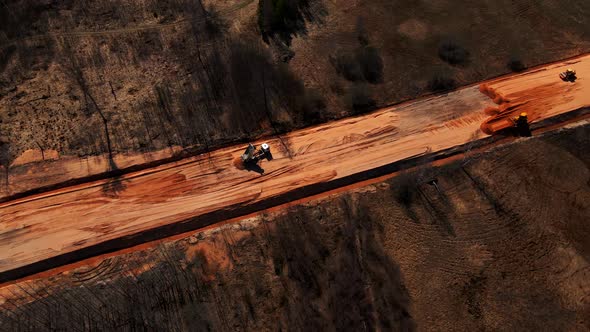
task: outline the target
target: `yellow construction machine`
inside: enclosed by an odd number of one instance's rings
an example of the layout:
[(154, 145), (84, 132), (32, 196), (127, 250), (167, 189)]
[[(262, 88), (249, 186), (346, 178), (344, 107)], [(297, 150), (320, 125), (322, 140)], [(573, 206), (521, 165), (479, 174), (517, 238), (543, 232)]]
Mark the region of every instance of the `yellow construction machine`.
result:
[(569, 82), (573, 82), (577, 79), (576, 75), (576, 71), (574, 69), (568, 68), (565, 72), (561, 72), (559, 75), (560, 78), (564, 81)]

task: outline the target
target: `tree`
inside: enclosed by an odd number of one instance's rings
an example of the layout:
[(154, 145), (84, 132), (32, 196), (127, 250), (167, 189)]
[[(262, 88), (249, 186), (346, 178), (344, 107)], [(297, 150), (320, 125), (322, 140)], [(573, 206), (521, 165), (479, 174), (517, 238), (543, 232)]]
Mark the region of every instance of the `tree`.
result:
[(439, 57), (444, 61), (452, 65), (466, 65), (469, 61), (470, 52), (464, 48), (457, 43), (451, 40), (445, 40), (440, 44), (438, 52)]
[(275, 35), (280, 38), (289, 45), (293, 35), (305, 30), (305, 20), (310, 18), (309, 9), (311, 0), (259, 0), (258, 9), (258, 23), (263, 39), (268, 42), (269, 37), (274, 37)]

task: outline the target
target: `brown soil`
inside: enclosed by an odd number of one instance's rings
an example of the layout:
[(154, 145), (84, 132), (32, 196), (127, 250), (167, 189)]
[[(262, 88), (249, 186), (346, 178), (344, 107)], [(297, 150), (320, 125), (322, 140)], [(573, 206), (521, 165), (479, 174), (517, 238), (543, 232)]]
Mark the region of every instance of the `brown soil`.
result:
[(236, 169), (240, 170), (244, 170), (245, 168), (244, 164), (240, 156), (238, 156), (232, 160), (232, 164)]
[(590, 320), (590, 270), (589, 221), (590, 181), (589, 129), (588, 125), (550, 133), (497, 148), (471, 158), (435, 168), (422, 168), (367, 187), (215, 228), (140, 251), (112, 257), (56, 275), (25, 281), (0, 288), (0, 326), (7, 331), (20, 330), (42, 331), (55, 329), (258, 330), (385, 330), (416, 329), (429, 331), (454, 330), (586, 330)]
[(398, 31), (401, 35), (420, 41), (424, 40), (429, 32), (429, 28), (424, 22), (414, 19), (410, 19), (405, 21), (398, 26)]
[(16, 166), (23, 165), (31, 163), (47, 161), (55, 160), (59, 159), (59, 155), (57, 151), (53, 150), (44, 150), (32, 149), (30, 150), (26, 150), (25, 152), (15, 159), (11, 166)]

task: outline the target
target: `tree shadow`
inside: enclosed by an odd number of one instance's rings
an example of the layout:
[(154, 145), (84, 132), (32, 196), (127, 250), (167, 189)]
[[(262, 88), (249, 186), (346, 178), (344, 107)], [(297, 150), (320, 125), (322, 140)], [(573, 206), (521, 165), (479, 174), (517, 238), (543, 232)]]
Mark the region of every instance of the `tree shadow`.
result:
[(4, 47), (0, 47), (0, 73), (2, 73), (7, 65), (12, 56), (16, 53), (17, 49), (15, 45), (8, 45)]
[(5, 170), (6, 176), (6, 184), (8, 187), (8, 172), (10, 165), (11, 164), (13, 160), (10, 143), (7, 137), (3, 137), (1, 131), (0, 134), (0, 166), (3, 166)]
[[(440, 185), (437, 178), (435, 177), (425, 183), (430, 187), (429, 192), (434, 190), (436, 193), (432, 195), (421, 189), (419, 189), (425, 203), (425, 208), (431, 215), (434, 221), (449, 235), (454, 237), (457, 236), (450, 220), (449, 215), (453, 215), (455, 211), (454, 205), (444, 190)], [(432, 196), (435, 199), (431, 199)]]
[[(32, 300), (24, 304), (17, 304), (15, 300), (7, 298), (5, 302), (0, 303), (0, 325), (3, 331), (46, 331), (89, 330), (110, 331), (114, 330), (137, 331), (203, 331), (220, 330), (222, 326), (216, 318), (216, 312), (211, 305), (211, 294), (215, 294), (215, 289), (207, 284), (207, 280), (202, 271), (205, 259), (201, 253), (190, 259), (174, 247), (160, 246), (145, 255), (155, 263), (147, 269), (142, 265), (132, 261), (113, 266), (107, 266), (98, 273), (92, 273), (73, 287), (64, 287), (56, 282), (45, 280), (37, 280), (37, 285), (18, 285), (17, 292), (27, 294)], [(111, 279), (100, 273), (105, 273), (118, 276)], [(47, 300), (57, 305), (47, 306)]]
[(391, 258), (383, 246), (384, 226), (370, 217), (369, 206), (364, 198), (354, 199), (347, 195), (327, 209), (297, 206), (274, 222), (276, 227), (270, 235), (271, 254), (275, 272), (287, 291), (281, 307), (281, 326), (293, 327), (297, 330), (413, 330), (414, 323), (410, 313), (410, 299), (399, 267)]
[(122, 177), (123, 173), (118, 167), (115, 162), (110, 155), (108, 159), (109, 165), (109, 172), (114, 176), (104, 184), (103, 184), (101, 189), (103, 194), (108, 197), (113, 198), (117, 198), (122, 192), (126, 190), (127, 186), (125, 185), (125, 181)]
[(366, 82), (372, 84), (376, 84), (383, 83), (383, 72), (384, 64), (378, 48), (370, 45), (370, 41), (365, 22), (360, 16), (357, 21), (356, 33), (359, 44), (356, 49), (342, 49), (329, 56), (329, 60), (340, 76), (351, 82)]
[(283, 43), (288, 47), (294, 37), (301, 35), (307, 35), (307, 23), (323, 23), (323, 19), (327, 14), (326, 6), (319, 0), (259, 0), (257, 13), (258, 17), (258, 25), (262, 35), (263, 40), (267, 43), (275, 39)]
[(55, 54), (54, 39), (46, 35), (26, 40), (26, 36), (37, 35), (48, 30), (49, 18), (48, 14), (56, 4), (51, 1), (22, 2), (18, 1), (0, 1), (0, 75), (0, 90), (4, 85), (9, 86), (19, 85), (23, 81), (35, 77), (34, 72), (39, 70), (46, 69), (53, 60)]
[[(341, 207), (347, 215), (342, 230), (342, 242), (338, 250), (339, 256), (340, 271), (348, 271), (347, 275), (339, 273), (336, 280), (340, 279), (341, 283), (335, 283), (340, 287), (332, 287), (336, 293), (331, 298), (335, 302), (333, 307), (334, 313), (339, 319), (337, 330), (345, 330), (349, 325), (356, 326), (358, 330), (389, 330), (411, 331), (415, 329), (414, 320), (410, 313), (410, 296), (404, 283), (402, 273), (399, 266), (390, 256), (384, 247), (385, 225), (372, 217), (369, 204), (370, 198), (364, 195), (355, 200), (348, 196), (344, 196), (341, 201)], [(350, 304), (359, 303), (356, 312), (350, 310)], [(357, 283), (361, 285), (370, 285), (367, 289), (356, 286)], [(348, 305), (346, 300), (351, 301)]]
[(277, 135), (291, 129), (299, 124), (313, 122), (316, 118), (321, 117), (325, 105), (321, 96), (314, 95), (310, 89), (306, 88), (302, 81), (291, 72), (288, 66), (282, 63), (274, 63), (267, 48), (257, 40), (233, 40), (229, 45), (229, 54), (227, 72), (227, 84), (230, 100), (229, 113), (233, 120), (234, 128), (249, 136), (262, 130), (261, 124), (269, 124), (274, 134)]
[(438, 55), (440, 59), (454, 66), (458, 66), (465, 67), (469, 65), (471, 61), (471, 55), (469, 51), (462, 46), (460, 42), (450, 37), (446, 37), (448, 38), (443, 39), (439, 45), (438, 51)]
[(431, 222), (439, 226), (447, 235), (454, 236), (456, 235), (455, 231), (450, 219), (456, 212), (455, 208), (452, 201), (439, 182), (438, 175), (444, 175), (448, 174), (448, 170), (443, 174), (436, 173), (426, 169), (421, 169), (411, 172), (404, 172), (392, 180), (391, 184), (392, 192), (394, 198), (403, 210), (406, 216), (416, 223), (421, 223), (420, 211), (426, 212), (430, 217)]
[(394, 198), (401, 206), (407, 216), (415, 223), (419, 223), (419, 219), (418, 215), (414, 209), (413, 206), (417, 197), (417, 185), (416, 181), (413, 176), (409, 173), (403, 172), (395, 179), (393, 184), (391, 187)]

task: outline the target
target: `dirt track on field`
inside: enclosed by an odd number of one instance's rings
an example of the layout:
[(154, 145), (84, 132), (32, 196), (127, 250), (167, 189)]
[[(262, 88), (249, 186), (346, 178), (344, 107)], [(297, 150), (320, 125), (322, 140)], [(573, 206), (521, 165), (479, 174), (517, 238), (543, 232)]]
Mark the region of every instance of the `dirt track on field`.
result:
[[(484, 138), (478, 126), (488, 117), (482, 110), (494, 105), (488, 96), (481, 93), (476, 85), (447, 94), (418, 100), (365, 115), (294, 132), (269, 142), (273, 150), (274, 161), (259, 163), (264, 175), (254, 171), (238, 170), (231, 161), (242, 152), (243, 146), (222, 149), (212, 153), (109, 180), (92, 183), (0, 204), (0, 271), (4, 280), (12, 278), (11, 271), (30, 272), (26, 267), (35, 265), (35, 270), (43, 269), (73, 260), (76, 253), (97, 254), (91, 249), (110, 250), (108, 241), (135, 242), (143, 232), (161, 227), (161, 232), (171, 231), (173, 226), (202, 217), (195, 226), (202, 226), (216, 218), (236, 216), (245, 207), (262, 207), (279, 198), (289, 200), (288, 194), (298, 189), (301, 196), (315, 187), (331, 183), (406, 159), (439, 152)], [(513, 112), (529, 112), (532, 121), (539, 121), (590, 105), (590, 88), (584, 81), (590, 74), (590, 55), (574, 60), (487, 82), (488, 86), (514, 104)], [(560, 82), (558, 73), (571, 66), (576, 68), (579, 79), (574, 83)]]

